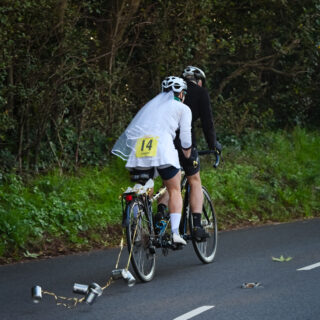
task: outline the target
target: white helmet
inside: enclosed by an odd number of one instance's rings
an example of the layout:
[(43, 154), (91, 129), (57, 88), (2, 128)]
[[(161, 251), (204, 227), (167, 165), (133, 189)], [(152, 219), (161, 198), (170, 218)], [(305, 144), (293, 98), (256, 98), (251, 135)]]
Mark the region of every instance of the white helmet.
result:
[(205, 80), (206, 77), (204, 72), (199, 68), (192, 66), (187, 66), (184, 70), (182, 76), (187, 79), (193, 79), (197, 80), (202, 79), (200, 80)]
[(168, 76), (170, 77), (166, 77), (162, 82), (162, 90), (163, 92), (167, 92), (171, 90), (177, 93), (179, 93), (183, 90), (187, 90), (187, 85), (185, 81), (181, 78), (173, 76)]

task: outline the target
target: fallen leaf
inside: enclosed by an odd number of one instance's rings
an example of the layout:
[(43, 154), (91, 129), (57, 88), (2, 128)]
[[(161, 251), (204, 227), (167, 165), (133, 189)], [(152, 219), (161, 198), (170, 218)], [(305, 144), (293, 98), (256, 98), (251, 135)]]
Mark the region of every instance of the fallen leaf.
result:
[(293, 259), (291, 258), (293, 257), (289, 257), (285, 258), (282, 254), (279, 258), (273, 257), (272, 258), (273, 261), (280, 262), (287, 262)]
[(262, 287), (260, 283), (258, 282), (255, 282), (251, 283), (243, 283), (241, 287), (242, 288), (247, 289), (251, 288), (255, 288)]
[(40, 254), (35, 253), (31, 253), (27, 250), (24, 254), (25, 257), (28, 258), (37, 258)]

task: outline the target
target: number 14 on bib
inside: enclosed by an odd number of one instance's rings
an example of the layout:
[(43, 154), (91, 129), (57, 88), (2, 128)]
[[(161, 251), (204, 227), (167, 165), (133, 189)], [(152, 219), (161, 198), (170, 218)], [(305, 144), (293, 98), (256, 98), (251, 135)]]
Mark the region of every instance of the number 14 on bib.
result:
[(157, 151), (158, 137), (155, 137), (145, 136), (141, 138), (140, 138), (137, 140), (135, 149), (136, 151), (136, 157), (140, 158), (143, 157), (155, 157), (157, 153)]

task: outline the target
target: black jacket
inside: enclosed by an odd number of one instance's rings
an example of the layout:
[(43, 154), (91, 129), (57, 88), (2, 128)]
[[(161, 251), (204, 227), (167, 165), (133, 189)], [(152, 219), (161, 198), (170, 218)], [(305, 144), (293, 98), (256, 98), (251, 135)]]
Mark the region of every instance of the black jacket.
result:
[(216, 145), (216, 134), (213, 121), (212, 110), (209, 95), (206, 89), (190, 81), (187, 81), (187, 94), (184, 103), (189, 106), (192, 112), (192, 144), (196, 147), (196, 140), (194, 126), (195, 121), (200, 118), (203, 131), (206, 141), (208, 145), (209, 149), (213, 150)]

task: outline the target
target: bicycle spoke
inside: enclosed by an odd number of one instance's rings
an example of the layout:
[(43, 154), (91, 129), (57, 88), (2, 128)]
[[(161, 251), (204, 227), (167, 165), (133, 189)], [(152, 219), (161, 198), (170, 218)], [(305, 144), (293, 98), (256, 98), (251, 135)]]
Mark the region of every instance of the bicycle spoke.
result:
[[(199, 241), (196, 239), (191, 239), (196, 253), (200, 260), (204, 263), (209, 263), (213, 261), (215, 255), (217, 244), (217, 223), (215, 214), (214, 210), (209, 194), (203, 186), (204, 202), (203, 201), (202, 219), (201, 224), (205, 230), (209, 235), (209, 237)], [(193, 222), (191, 216), (189, 222), (191, 227), (193, 226)]]
[(155, 256), (149, 254), (150, 227), (148, 218), (143, 209), (143, 203), (137, 199), (131, 203), (128, 209), (130, 216), (130, 224), (127, 228), (127, 236), (129, 253), (132, 245), (132, 254), (131, 258), (132, 266), (137, 276), (143, 281), (149, 281), (153, 278), (155, 269)]

